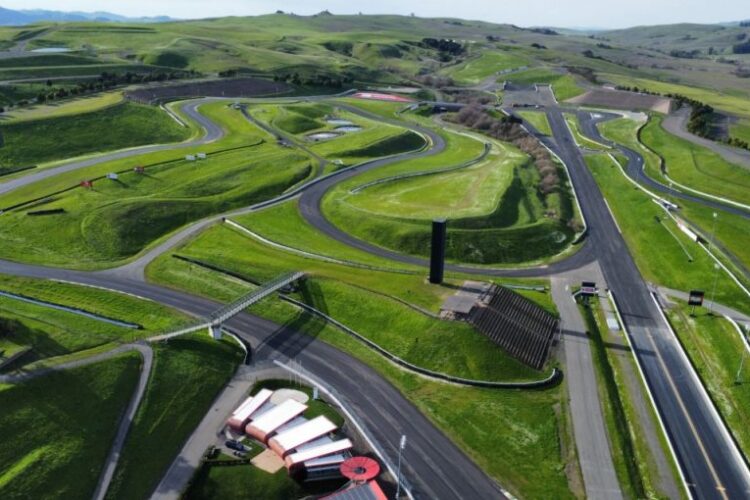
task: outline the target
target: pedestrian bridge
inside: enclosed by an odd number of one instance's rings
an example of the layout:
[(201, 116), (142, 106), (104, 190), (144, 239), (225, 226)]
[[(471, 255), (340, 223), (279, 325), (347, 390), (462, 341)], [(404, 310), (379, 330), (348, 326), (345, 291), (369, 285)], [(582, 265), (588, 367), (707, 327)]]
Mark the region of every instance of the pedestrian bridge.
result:
[(221, 332), (222, 324), (248, 307), (277, 291), (299, 280), (306, 275), (302, 272), (294, 272), (280, 276), (243, 296), (231, 303), (225, 305), (215, 311), (205, 318), (192, 325), (146, 339), (149, 341), (157, 341), (166, 340), (197, 331), (207, 329), (213, 338), (217, 339), (221, 338)]

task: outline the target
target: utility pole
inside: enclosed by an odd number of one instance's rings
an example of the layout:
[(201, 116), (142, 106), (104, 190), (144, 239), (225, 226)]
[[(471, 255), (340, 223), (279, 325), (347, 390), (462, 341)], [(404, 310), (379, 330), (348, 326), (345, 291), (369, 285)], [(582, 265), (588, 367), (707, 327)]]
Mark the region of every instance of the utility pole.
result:
[(400, 496), (401, 482), (401, 463), (403, 450), (405, 449), (406, 443), (406, 435), (402, 435), (399, 444), (398, 464), (397, 471), (397, 488), (396, 492), (395, 499), (398, 500)]

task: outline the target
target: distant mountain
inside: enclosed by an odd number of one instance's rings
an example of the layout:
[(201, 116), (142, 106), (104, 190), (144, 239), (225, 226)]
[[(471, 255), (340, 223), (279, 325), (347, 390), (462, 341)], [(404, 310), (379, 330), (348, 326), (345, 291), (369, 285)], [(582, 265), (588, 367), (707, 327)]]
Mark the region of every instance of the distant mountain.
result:
[(72, 12), (41, 10), (13, 10), (0, 7), (0, 25), (5, 26), (17, 26), (30, 24), (38, 22), (89, 21), (112, 22), (125, 22), (154, 23), (171, 21), (175, 19), (166, 16), (148, 17), (129, 17), (107, 12), (94, 12), (90, 13), (82, 12)]

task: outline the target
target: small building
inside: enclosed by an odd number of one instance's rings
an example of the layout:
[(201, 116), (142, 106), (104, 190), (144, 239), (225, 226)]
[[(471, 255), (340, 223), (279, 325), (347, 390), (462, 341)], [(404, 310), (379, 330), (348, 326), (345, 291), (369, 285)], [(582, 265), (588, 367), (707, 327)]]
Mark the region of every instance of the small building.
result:
[(358, 484), (354, 483), (348, 488), (340, 491), (328, 496), (322, 498), (324, 500), (330, 499), (341, 500), (387, 500), (387, 497), (377, 482), (373, 480)]
[(292, 399), (287, 399), (282, 403), (261, 414), (247, 425), (245, 429), (246, 434), (264, 443), (268, 441), (272, 433), (291, 420), (303, 413), (307, 408), (307, 406)]
[[(295, 474), (300, 470), (308, 466), (334, 465), (342, 463), (347, 458), (342, 454), (350, 449), (354, 446), (349, 439), (345, 438), (340, 440), (314, 446), (307, 447), (303, 450), (288, 455), (285, 459), (285, 464), (290, 474)], [(324, 460), (317, 460), (331, 456), (332, 460), (325, 460), (326, 464), (323, 464)]]
[(336, 429), (336, 425), (324, 416), (319, 416), (311, 420), (279, 433), (269, 440), (269, 447), (282, 458), (293, 451), (298, 447), (313, 440), (330, 433)]
[(258, 412), (269, 399), (273, 393), (273, 391), (267, 389), (263, 389), (257, 393), (257, 394), (246, 399), (231, 415), (227, 422), (228, 426), (233, 430), (237, 432), (242, 433), (252, 416)]

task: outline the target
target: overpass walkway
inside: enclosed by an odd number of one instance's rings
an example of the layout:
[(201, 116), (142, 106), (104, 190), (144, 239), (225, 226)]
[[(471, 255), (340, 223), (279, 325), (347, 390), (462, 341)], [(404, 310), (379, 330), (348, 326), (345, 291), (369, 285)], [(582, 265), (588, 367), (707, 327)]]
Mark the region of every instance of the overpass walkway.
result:
[(248, 307), (258, 302), (264, 298), (305, 276), (304, 272), (292, 272), (292, 273), (281, 275), (265, 285), (250, 292), (231, 303), (225, 305), (199, 321), (192, 325), (154, 336), (145, 340), (152, 342), (166, 340), (207, 328), (214, 338), (221, 338), (221, 325)]

